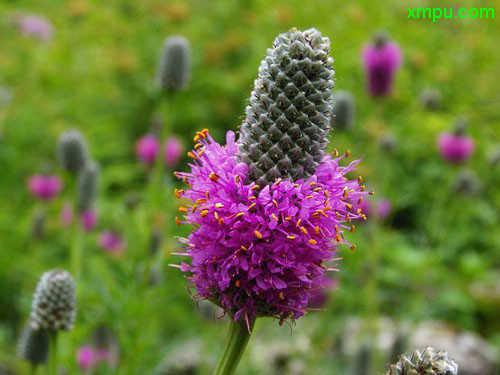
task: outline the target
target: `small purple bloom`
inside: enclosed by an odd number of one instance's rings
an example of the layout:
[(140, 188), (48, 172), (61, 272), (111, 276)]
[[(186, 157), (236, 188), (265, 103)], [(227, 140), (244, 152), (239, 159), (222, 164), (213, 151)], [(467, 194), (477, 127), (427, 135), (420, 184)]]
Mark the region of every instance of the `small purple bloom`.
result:
[(356, 207), (362, 211), (359, 212), (367, 217), (371, 217), (373, 212), (373, 206), (370, 200), (366, 199), (362, 199), (361, 203)]
[(390, 201), (387, 199), (382, 199), (377, 202), (376, 209), (376, 214), (378, 219), (381, 220), (385, 220), (390, 214), (392, 209), (392, 205)]
[(438, 136), (437, 143), (438, 148), (441, 155), (443, 159), (449, 162), (454, 163), (460, 163), (467, 160), (471, 156), (474, 151), (475, 147), (474, 140), (470, 137), (464, 135), (453, 133), (447, 132), (443, 132)]
[(96, 366), (98, 359), (96, 353), (92, 347), (88, 346), (83, 346), (78, 350), (77, 355), (77, 362), (79, 367), (84, 371), (88, 371), (92, 369)]
[(80, 222), (83, 229), (87, 232), (91, 232), (95, 227), (97, 223), (97, 212), (93, 209), (91, 208), (84, 211), (80, 214)]
[(46, 41), (51, 39), (53, 34), (53, 27), (51, 23), (43, 16), (31, 15), (26, 15), (28, 16), (23, 16), (18, 19), (18, 22), (21, 33), (28, 36), (32, 36), (42, 40)]
[(68, 227), (71, 225), (73, 218), (73, 210), (71, 205), (69, 202), (65, 202), (62, 208), (61, 213), (60, 219), (63, 227)]
[(191, 259), (189, 264), (183, 262), (178, 267), (189, 274), (188, 278), (195, 287), (197, 297), (211, 300), (224, 309), (237, 321), (249, 322), (258, 316), (270, 316), (278, 318), (282, 322), (287, 318), (296, 319), (304, 315), (310, 304), (320, 290), (329, 286), (324, 272), (336, 270), (327, 266), (326, 262), (333, 261), (338, 245), (345, 244), (354, 248), (344, 237), (344, 232), (354, 229), (348, 222), (364, 218), (357, 210), (356, 204), (365, 194), (359, 180), (349, 180), (345, 175), (354, 169), (360, 161), (354, 161), (344, 167), (338, 164), (347, 154), (339, 158), (325, 156), (311, 177), (292, 181), (278, 179), (270, 185), (260, 187), (254, 183), (247, 183), (248, 167), (237, 159), (238, 146), (233, 132), (228, 132), (225, 147), (214, 141), (207, 133), (203, 133), (194, 149), (204, 149), (203, 153), (191, 165), (190, 173), (176, 173), (189, 187), (184, 191), (177, 190), (175, 195), (191, 200), (193, 205), (182, 210), (187, 213), (183, 222), (176, 218), (176, 222), (193, 225), (195, 229), (184, 242), (187, 250), (179, 254)]
[(49, 200), (53, 198), (58, 195), (62, 188), (62, 181), (58, 176), (54, 175), (35, 175), (30, 177), (28, 181), (28, 186), (29, 190), (33, 196), (39, 199), (44, 200)]
[(178, 164), (179, 160), (182, 155), (183, 151), (183, 147), (182, 143), (179, 138), (174, 136), (170, 136), (166, 141), (164, 151), (165, 163), (166, 167), (172, 169)]
[(362, 58), (368, 81), (368, 85), (367, 89), (372, 96), (388, 96), (392, 91), (393, 82), (396, 71), (400, 66), (402, 61), (402, 57), (400, 49), (397, 43), (393, 42), (388, 42), (379, 37), (375, 42), (366, 46), (362, 53)]
[(153, 134), (149, 134), (142, 137), (137, 141), (136, 148), (136, 154), (140, 161), (147, 165), (151, 165), (154, 164), (159, 153), (160, 147), (160, 143), (156, 136), (152, 135)]
[(114, 231), (110, 230), (104, 230), (100, 235), (98, 241), (99, 246), (104, 250), (113, 253), (122, 253), (125, 249), (125, 242), (123, 238), (118, 234)]

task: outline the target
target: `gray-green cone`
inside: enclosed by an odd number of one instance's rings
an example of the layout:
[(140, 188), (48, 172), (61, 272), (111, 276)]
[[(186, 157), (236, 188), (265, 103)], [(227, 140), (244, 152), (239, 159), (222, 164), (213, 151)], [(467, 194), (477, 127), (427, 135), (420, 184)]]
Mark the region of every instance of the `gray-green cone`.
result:
[(333, 103), (331, 121), (332, 128), (336, 130), (348, 130), (351, 128), (354, 121), (355, 111), (355, 105), (353, 96), (349, 92), (343, 91), (337, 91), (333, 96)]
[(76, 312), (76, 306), (75, 287), (73, 277), (67, 271), (61, 270), (52, 270), (43, 274), (36, 288), (32, 303), (31, 317), (31, 328), (35, 330), (48, 330), (52, 331), (72, 329), (74, 323)]
[(76, 174), (86, 165), (88, 158), (88, 151), (86, 141), (80, 132), (76, 130), (70, 130), (63, 133), (59, 138), (57, 152), (58, 150), (58, 158), (62, 168)]
[(164, 45), (161, 57), (159, 61), (156, 79), (158, 85), (165, 90), (181, 90), (185, 88), (189, 82), (191, 66), (190, 49), (189, 42), (185, 37), (179, 36), (173, 36), (166, 39)]
[(333, 75), (333, 60), (329, 55), (330, 43), (328, 38), (324, 38), (318, 30), (314, 29), (304, 31), (292, 30), (278, 36), (259, 67), (258, 77), (255, 81), (249, 104), (246, 109), (246, 117), (240, 128), (239, 147), (239, 158), (249, 166), (249, 180), (254, 181), (261, 186), (269, 184), (279, 178), (291, 180), (306, 178), (315, 172), (318, 165), (324, 157), (330, 123), (331, 107), (331, 91), (334, 86)]
[(448, 358), (448, 354), (444, 351), (437, 350), (431, 347), (427, 347), (421, 354), (418, 350), (413, 353), (401, 356), (396, 364), (392, 365), (386, 375), (458, 375), (458, 367), (455, 362)]
[(40, 365), (46, 363), (48, 355), (49, 345), (49, 341), (48, 332), (45, 330), (34, 330), (28, 323), (21, 335), (18, 345), (18, 356), (28, 361), (33, 365)]
[(98, 185), (99, 169), (98, 165), (94, 162), (89, 162), (80, 172), (78, 176), (77, 204), (78, 212), (83, 212), (88, 209), (91, 208), (97, 196), (98, 190)]

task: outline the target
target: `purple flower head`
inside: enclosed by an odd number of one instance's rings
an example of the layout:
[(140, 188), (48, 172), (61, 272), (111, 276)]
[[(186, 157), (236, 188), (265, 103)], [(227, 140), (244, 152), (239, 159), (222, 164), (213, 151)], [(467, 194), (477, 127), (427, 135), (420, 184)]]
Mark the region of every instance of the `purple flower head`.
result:
[(182, 143), (179, 138), (174, 136), (170, 136), (166, 141), (164, 150), (165, 162), (166, 167), (171, 169), (175, 167), (178, 163), (182, 155), (184, 149)]
[(32, 36), (44, 41), (51, 40), (53, 33), (53, 27), (51, 23), (44, 17), (35, 15), (26, 15), (28, 16), (23, 16), (18, 19), (18, 22), (21, 33), (28, 36)]
[(391, 202), (387, 199), (382, 199), (377, 202), (376, 209), (376, 214), (378, 219), (380, 220), (384, 220), (391, 214), (392, 206)]
[(195, 288), (197, 297), (211, 300), (231, 314), (235, 321), (249, 321), (258, 316), (270, 316), (279, 318), (282, 323), (286, 318), (297, 319), (305, 314), (311, 298), (328, 285), (325, 278), (326, 271), (333, 270), (325, 263), (333, 261), (337, 248), (341, 244), (349, 244), (344, 237), (344, 232), (353, 229), (349, 223), (364, 216), (357, 210), (357, 201), (366, 194), (359, 180), (349, 180), (345, 175), (354, 169), (359, 161), (354, 161), (344, 167), (338, 164), (348, 153), (338, 158), (333, 158), (329, 155), (324, 156), (314, 173), (308, 178), (295, 181), (277, 179), (272, 184), (260, 187), (253, 182), (246, 183), (248, 174), (248, 166), (238, 161), (238, 146), (233, 132), (228, 132), (225, 147), (216, 142), (205, 131), (198, 133), (199, 142), (191, 154), (196, 157), (189, 173), (176, 173), (189, 187), (185, 190), (175, 190), (176, 196), (192, 200), (192, 206), (180, 210), (186, 213), (184, 222), (176, 218), (177, 223), (192, 224), (196, 228), (184, 241), (187, 251), (176, 254), (191, 258), (190, 264), (182, 263), (179, 267), (184, 271)]
[(402, 57), (400, 49), (397, 43), (393, 42), (388, 42), (384, 37), (377, 37), (374, 43), (366, 45), (362, 53), (362, 58), (366, 73), (368, 82), (368, 92), (373, 96), (386, 96), (391, 93), (395, 74), (397, 70), (400, 66), (402, 61)]
[(120, 253), (124, 251), (126, 245), (124, 240), (119, 234), (114, 231), (110, 230), (104, 230), (100, 235), (98, 241), (99, 245), (102, 249), (111, 253)]
[(154, 164), (159, 153), (160, 148), (160, 144), (156, 136), (152, 135), (153, 134), (149, 134), (142, 137), (137, 141), (136, 146), (136, 152), (137, 156), (141, 162), (147, 165), (151, 165)]
[(83, 346), (78, 350), (77, 355), (77, 361), (78, 365), (82, 371), (88, 371), (96, 367), (98, 360), (96, 353), (92, 347), (88, 346)]
[(69, 202), (65, 202), (62, 208), (60, 217), (61, 223), (63, 227), (68, 227), (71, 225), (73, 218), (73, 210), (71, 205)]
[(465, 161), (471, 156), (474, 151), (475, 147), (474, 140), (470, 137), (456, 133), (444, 132), (438, 136), (437, 143), (438, 149), (443, 159), (448, 162), (457, 164)]
[(97, 222), (97, 212), (93, 209), (91, 208), (84, 211), (80, 214), (80, 222), (82, 227), (86, 232), (90, 232), (94, 229), (95, 229)]
[(58, 176), (54, 175), (34, 175), (28, 179), (28, 186), (29, 190), (34, 197), (43, 200), (49, 200), (53, 198), (58, 195), (62, 188), (62, 181)]

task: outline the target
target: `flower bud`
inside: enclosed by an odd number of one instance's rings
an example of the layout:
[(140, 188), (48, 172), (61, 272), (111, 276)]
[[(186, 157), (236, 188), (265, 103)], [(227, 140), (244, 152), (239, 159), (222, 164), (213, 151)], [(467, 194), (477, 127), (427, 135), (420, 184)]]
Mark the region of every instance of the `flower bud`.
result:
[(238, 158), (249, 167), (248, 180), (264, 187), (279, 178), (290, 180), (306, 179), (314, 173), (318, 165), (323, 159), (328, 141), (327, 136), (330, 128), (331, 96), (334, 83), (333, 59), (329, 56), (330, 42), (316, 29), (301, 31), (292, 28), (289, 32), (279, 35), (275, 40), (272, 48), (268, 49), (267, 55), (261, 63), (246, 112), (246, 117), (240, 128), (239, 149)]
[(72, 329), (74, 323), (76, 312), (76, 306), (75, 287), (73, 277), (66, 271), (56, 269), (43, 274), (37, 285), (35, 293), (33, 297), (31, 315), (31, 328), (35, 330), (49, 330), (53, 331), (62, 330), (68, 330)]
[(390, 370), (385, 375), (458, 375), (458, 365), (452, 360), (448, 358), (448, 354), (444, 351), (437, 350), (431, 347), (427, 347), (422, 353), (417, 350), (415, 352), (401, 356), (396, 364), (390, 366)]
[(97, 196), (98, 190), (98, 185), (99, 169), (98, 165), (94, 162), (89, 162), (81, 171), (78, 176), (77, 204), (78, 212), (81, 213), (91, 208), (95, 201)]
[(49, 347), (48, 331), (44, 330), (34, 330), (28, 322), (22, 333), (18, 345), (18, 356), (28, 361), (35, 366), (44, 364), (47, 360)]
[(343, 91), (337, 91), (333, 96), (333, 103), (331, 121), (332, 128), (336, 130), (349, 130), (352, 126), (354, 122), (355, 110), (355, 105), (353, 96), (349, 92)]
[(89, 158), (86, 141), (80, 132), (76, 130), (70, 130), (61, 134), (58, 143), (58, 159), (63, 169), (76, 174), (80, 172), (85, 166)]
[(156, 75), (157, 84), (166, 91), (173, 90), (180, 90), (185, 89), (189, 81), (191, 66), (191, 62), (189, 41), (185, 37), (179, 36), (173, 36), (166, 39), (164, 45), (161, 57), (158, 65), (157, 76)]

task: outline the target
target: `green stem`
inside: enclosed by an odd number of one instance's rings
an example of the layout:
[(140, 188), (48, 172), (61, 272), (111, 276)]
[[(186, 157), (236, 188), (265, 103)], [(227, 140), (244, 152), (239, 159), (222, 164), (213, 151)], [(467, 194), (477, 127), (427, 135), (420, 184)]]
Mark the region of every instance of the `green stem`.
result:
[(74, 276), (76, 282), (78, 283), (80, 279), (81, 267), (82, 256), (83, 236), (83, 232), (79, 225), (79, 224), (76, 220), (73, 224), (73, 233), (71, 247), (71, 269)]
[(252, 329), (254, 325), (255, 320), (250, 323), (248, 328), (244, 321), (236, 323), (232, 320), (231, 321), (228, 336), (227, 335), (226, 347), (214, 373), (214, 375), (230, 375), (234, 374), (240, 360), (250, 338)]
[(32, 364), (31, 363), (30, 370), (30, 375), (34, 375), (36, 374), (37, 366), (38, 365)]
[(49, 334), (49, 356), (48, 371), (48, 375), (57, 375), (57, 331), (51, 331)]

